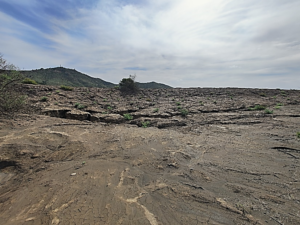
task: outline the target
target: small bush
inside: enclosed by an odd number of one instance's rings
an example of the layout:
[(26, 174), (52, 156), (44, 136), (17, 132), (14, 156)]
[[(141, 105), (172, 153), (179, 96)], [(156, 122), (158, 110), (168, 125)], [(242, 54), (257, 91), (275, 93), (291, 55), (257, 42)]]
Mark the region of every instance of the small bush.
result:
[(82, 109), (86, 108), (87, 107), (81, 104), (80, 103), (77, 107), (77, 109), (81, 110)]
[(130, 77), (128, 78), (124, 78), (120, 81), (119, 86), (120, 91), (123, 93), (127, 94), (132, 93), (130, 94), (137, 93), (139, 90), (138, 86), (135, 81), (135, 76), (130, 75)]
[(187, 109), (184, 109), (180, 110), (181, 115), (184, 117), (186, 117), (188, 115), (189, 111)]
[(147, 128), (149, 126), (150, 122), (148, 121), (144, 121), (143, 123), (142, 121), (142, 126), (143, 128)]
[(153, 110), (153, 113), (156, 113), (160, 110), (157, 108)]
[(300, 139), (300, 132), (298, 132), (296, 134), (298, 139), (299, 137)]
[(61, 88), (60, 89), (67, 91), (73, 91), (73, 87), (63, 85), (59, 87)]
[(112, 110), (112, 107), (110, 106), (107, 107), (108, 110)]
[(36, 81), (29, 78), (25, 78), (22, 82), (24, 84), (30, 84), (37, 85), (37, 82)]
[(74, 107), (75, 105), (75, 109), (76, 108), (81, 104), (79, 103), (75, 103)]
[(276, 106), (283, 106), (283, 104), (281, 103), (277, 103)]
[(22, 94), (18, 88), (18, 84), (22, 82), (24, 78), (21, 73), (17, 71), (18, 68), (12, 64), (7, 63), (7, 62), (3, 57), (1, 53), (0, 56), (0, 116), (2, 115), (6, 115), (10, 117), (24, 108), (26, 103), (27, 96)]
[(130, 114), (125, 114), (123, 115), (126, 120), (132, 120), (133, 118), (134, 117)]
[(46, 102), (48, 99), (48, 97), (43, 96), (41, 99), (42, 102)]
[(268, 114), (273, 114), (273, 111), (268, 109), (265, 109), (265, 113)]
[(256, 107), (250, 108), (249, 109), (249, 110), (254, 111), (260, 110), (264, 110), (267, 108), (265, 106), (259, 105), (254, 106)]
[(182, 104), (180, 102), (176, 102), (176, 103), (178, 106)]

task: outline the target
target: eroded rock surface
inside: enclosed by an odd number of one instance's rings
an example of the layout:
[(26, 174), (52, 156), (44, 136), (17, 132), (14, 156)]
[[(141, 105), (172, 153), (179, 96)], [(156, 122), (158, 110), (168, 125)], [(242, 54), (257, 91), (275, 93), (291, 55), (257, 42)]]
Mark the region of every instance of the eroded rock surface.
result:
[[(51, 88), (28, 86), (36, 96), (28, 96), (34, 105), (41, 108), (41, 115), (22, 115), (14, 120), (0, 119), (0, 224), (16, 225), (21, 224), (226, 224), (299, 224), (300, 196), (299, 164), (300, 154), (300, 140), (296, 134), (299, 130), (300, 122), (299, 91), (246, 89), (183, 89), (143, 91), (139, 96), (121, 96), (116, 90), (106, 89), (79, 89), (72, 92), (64, 92)], [(269, 114), (264, 111), (248, 110), (259, 104), (274, 112)], [(40, 102), (36, 100), (45, 94), (44, 88), (47, 92), (52, 91), (48, 102)], [(76, 102), (86, 106), (83, 110), (75, 109)], [(126, 120), (122, 114), (132, 114), (133, 120)], [(182, 115), (181, 109), (188, 109), (188, 115)]]

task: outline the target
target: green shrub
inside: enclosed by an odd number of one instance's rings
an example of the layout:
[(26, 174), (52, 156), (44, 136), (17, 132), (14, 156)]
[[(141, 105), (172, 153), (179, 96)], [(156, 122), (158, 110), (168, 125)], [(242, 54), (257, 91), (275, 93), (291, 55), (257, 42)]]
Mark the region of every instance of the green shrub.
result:
[(156, 113), (160, 110), (157, 108), (153, 110), (153, 113)]
[(251, 108), (249, 108), (249, 110), (254, 111), (260, 110), (264, 110), (267, 108), (265, 106), (261, 105), (256, 105), (255, 107)]
[(22, 82), (24, 84), (30, 84), (37, 85), (37, 82), (36, 81), (29, 78), (25, 78)]
[(112, 107), (110, 106), (107, 107), (108, 110), (112, 110)]
[(80, 110), (85, 108), (87, 107), (81, 104), (80, 103), (77, 107), (77, 109), (81, 109)]
[(299, 137), (300, 139), (300, 132), (298, 132), (296, 134), (298, 139)]
[(60, 89), (67, 91), (73, 91), (73, 87), (63, 85), (59, 87), (61, 88)]
[(188, 115), (189, 111), (187, 109), (184, 109), (180, 110), (181, 115), (184, 117), (186, 117)]
[(81, 103), (76, 102), (78, 103), (74, 103), (76, 104), (74, 105), (76, 109), (80, 104)]
[(126, 120), (132, 120), (133, 118), (134, 117), (130, 114), (125, 114), (123, 115)]
[(136, 84), (135, 80), (135, 76), (130, 75), (130, 77), (128, 78), (123, 78), (119, 83), (119, 88), (121, 92), (126, 94), (131, 93), (131, 94), (136, 93), (139, 91), (138, 85)]
[(283, 104), (281, 103), (277, 103), (276, 106), (283, 106)]
[(265, 113), (268, 114), (273, 114), (273, 111), (268, 109), (265, 109)]
[(41, 99), (42, 102), (46, 102), (48, 99), (48, 97), (43, 96)]
[(12, 116), (17, 112), (24, 108), (24, 107), (26, 103), (27, 96), (22, 94), (19, 90), (18, 88), (18, 84), (22, 82), (24, 78), (21, 73), (17, 71), (18, 68), (12, 64), (7, 63), (5, 59), (4, 60), (1, 54), (0, 55), (0, 115), (5, 115)]
[(178, 106), (182, 104), (180, 102), (176, 102), (176, 103)]
[(147, 128), (149, 126), (150, 122), (148, 121), (144, 121), (143, 123), (142, 121), (142, 126), (143, 128)]

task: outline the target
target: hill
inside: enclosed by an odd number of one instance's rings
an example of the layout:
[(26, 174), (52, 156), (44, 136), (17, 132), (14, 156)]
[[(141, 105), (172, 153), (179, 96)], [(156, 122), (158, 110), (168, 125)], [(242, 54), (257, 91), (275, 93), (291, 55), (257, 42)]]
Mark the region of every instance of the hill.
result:
[(136, 82), (139, 87), (142, 88), (152, 88), (150, 89), (159, 88), (173, 88), (169, 86), (161, 83), (151, 82), (146, 83), (142, 83)]
[[(57, 67), (55, 68), (39, 69), (27, 71), (20, 71), (24, 76), (30, 78), (34, 80), (40, 84), (57, 86), (62, 85), (77, 87), (90, 87), (109, 88), (113, 87), (117, 85), (103, 80), (99, 78), (94, 78), (82, 73), (77, 71), (74, 69), (70, 69), (62, 67)], [(154, 82), (144, 83), (137, 83), (140, 88), (171, 88), (170, 86), (163, 84)]]
[(94, 78), (82, 73), (77, 71), (74, 69), (70, 69), (62, 67), (55, 67), (57, 68), (40, 69), (28, 71), (21, 71), (24, 76), (30, 78), (34, 80), (40, 84), (47, 85), (54, 85), (52, 86), (64, 85), (76, 87), (97, 87), (102, 88), (109, 87), (113, 87), (116, 85), (115, 84), (108, 82), (105, 81), (99, 78)]

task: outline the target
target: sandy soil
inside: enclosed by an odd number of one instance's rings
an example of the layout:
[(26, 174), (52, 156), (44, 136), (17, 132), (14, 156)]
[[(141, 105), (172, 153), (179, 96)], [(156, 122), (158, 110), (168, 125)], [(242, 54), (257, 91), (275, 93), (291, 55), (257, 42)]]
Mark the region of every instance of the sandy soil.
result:
[[(254, 89), (191, 89), (147, 91), (137, 97), (122, 96), (115, 90), (91, 89), (84, 96), (81, 88), (72, 92), (59, 91), (52, 87), (46, 88), (27, 86), (31, 107), (39, 108), (39, 114), (23, 114), (12, 120), (4, 118), (0, 119), (0, 224), (16, 225), (23, 224), (146, 224), (152, 225), (173, 224), (300, 224), (300, 176), (299, 172), (300, 140), (296, 134), (300, 129), (300, 91), (264, 90)], [(264, 111), (248, 110), (258, 104), (267, 106), (274, 113), (268, 114)], [(79, 101), (89, 107), (74, 112), (74, 104)], [(117, 116), (126, 113), (131, 113), (134, 120), (123, 120)], [(185, 117), (181, 113), (181, 109), (188, 109), (189, 113)], [(41, 96), (49, 96), (48, 102), (40, 101)], [(148, 128), (141, 127), (144, 121), (149, 121)], [(73, 112), (69, 119), (60, 117), (67, 117), (66, 112)], [(91, 120), (97, 113), (99, 119), (93, 122)], [(84, 113), (89, 113), (85, 120), (81, 118)], [(107, 108), (107, 101), (112, 108)], [(104, 115), (98, 115), (102, 111)]]

